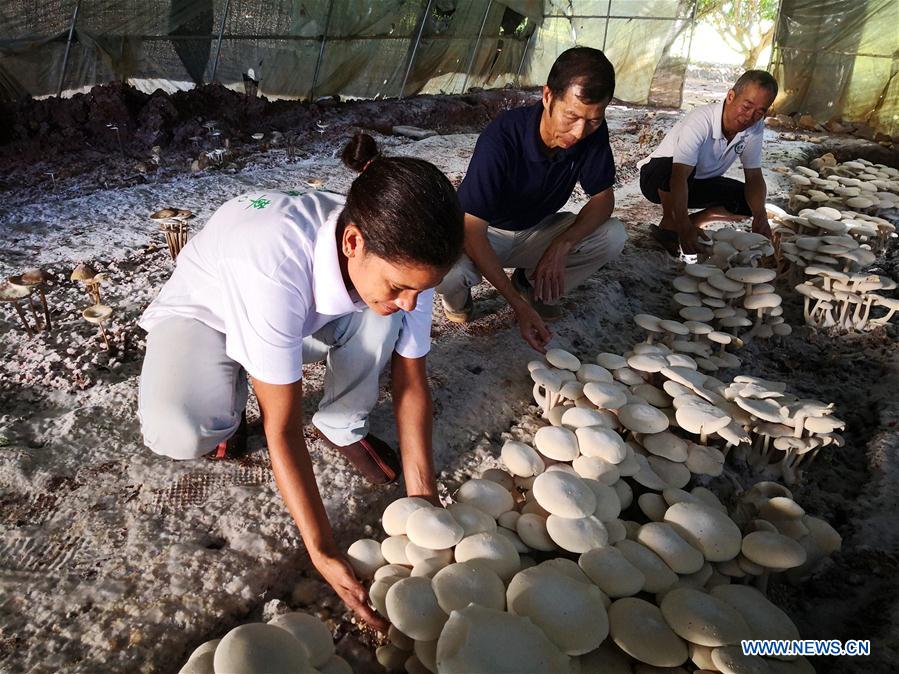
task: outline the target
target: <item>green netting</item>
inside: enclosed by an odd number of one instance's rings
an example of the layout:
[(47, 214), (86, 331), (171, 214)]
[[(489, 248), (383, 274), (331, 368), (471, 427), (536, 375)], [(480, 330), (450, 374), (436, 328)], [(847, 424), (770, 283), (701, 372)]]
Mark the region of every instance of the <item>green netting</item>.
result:
[(896, 0), (782, 0), (772, 59), (772, 71), (782, 88), (775, 105), (776, 111), (788, 114), (798, 112), (813, 114), (821, 123), (837, 117), (852, 122), (864, 122), (879, 131), (892, 135), (899, 134), (899, 5)]
[(8, 0), (0, 8), (0, 98), (54, 95), (60, 86), (67, 94), (114, 80), (125, 80), (142, 91), (187, 89), (214, 80), (239, 89), (250, 76), (259, 83), (258, 90), (267, 97), (304, 98), (333, 95), (374, 98), (437, 92), (458, 93), (472, 87), (500, 87), (507, 84), (542, 85), (557, 54), (575, 44), (605, 48), (618, 71), (618, 97), (629, 102), (679, 104), (694, 0), (383, 0), (372, 2), (353, 0), (57, 0), (42, 3)]

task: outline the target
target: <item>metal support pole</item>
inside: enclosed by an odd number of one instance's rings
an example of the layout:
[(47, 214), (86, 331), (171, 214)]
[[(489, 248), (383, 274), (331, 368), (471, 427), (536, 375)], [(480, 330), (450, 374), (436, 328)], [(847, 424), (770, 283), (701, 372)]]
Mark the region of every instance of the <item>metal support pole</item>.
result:
[(415, 57), (432, 4), (434, 0), (428, 0), (425, 8), (422, 14), (420, 23), (415, 42), (409, 58), (398, 99), (402, 99), (404, 97), (407, 81), (410, 74)]
[(693, 5), (691, 16), (691, 21), (690, 36), (688, 42), (687, 63), (687, 67), (689, 67), (691, 56), (692, 44), (695, 31), (695, 21), (696, 11), (698, 0), (694, 0)]
[(325, 46), (328, 34), (333, 11), (334, 0), (330, 0), (329, 3), (327, 15), (322, 36), (319, 54), (315, 66), (312, 84), (309, 97), (310, 102), (315, 100), (315, 90), (320, 72), (320, 68), (322, 63)]
[(535, 39), (536, 34), (539, 27), (535, 26), (534, 30), (531, 35), (526, 42), (522, 57), (516, 74), (516, 86), (520, 86), (520, 78), (521, 74), (526, 58), (529, 49), (532, 43)]
[(64, 82), (75, 28), (78, 16), (80, 10), (81, 0), (77, 0), (73, 14), (64, 55), (64, 59), (57, 89), (57, 97), (60, 97), (63, 90)]
[(782, 10), (783, 0), (779, 1), (775, 19), (774, 32), (772, 37), (771, 50), (767, 70), (770, 74), (774, 63), (774, 53), (777, 46), (777, 40), (780, 26), (781, 10)]
[(467, 90), (468, 82), (473, 69), (482, 38), (483, 33), (492, 5), (493, 0), (489, 0), (483, 18), (475, 45), (467, 69), (462, 89), (463, 95)]
[(211, 76), (211, 82), (215, 82), (219, 60), (225, 25), (229, 10), (230, 0), (225, 0), (225, 4), (222, 16), (213, 66)]
[(612, 0), (608, 0), (607, 9), (606, 20), (604, 30), (602, 49), (603, 53), (605, 52), (606, 48), (608, 31), (609, 27), (611, 12), (611, 4)]

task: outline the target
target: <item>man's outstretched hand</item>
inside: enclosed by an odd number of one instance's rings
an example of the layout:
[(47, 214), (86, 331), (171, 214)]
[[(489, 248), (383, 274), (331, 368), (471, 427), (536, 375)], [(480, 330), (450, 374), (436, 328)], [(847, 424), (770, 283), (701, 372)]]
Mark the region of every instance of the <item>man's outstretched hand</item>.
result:
[(312, 561), (318, 571), (348, 607), (360, 618), (373, 628), (385, 634), (389, 626), (389, 622), (368, 606), (369, 595), (367, 591), (357, 578), (347, 559), (341, 554), (322, 552), (314, 553), (310, 551)]
[(759, 217), (753, 217), (752, 224), (752, 232), (761, 234), (770, 239), (772, 238), (772, 233), (767, 215)]
[(551, 333), (537, 311), (526, 302), (523, 301), (519, 306), (515, 308), (516, 318), (519, 324), (520, 333), (524, 340), (533, 348), (544, 355), (546, 351), (546, 346), (552, 337)]

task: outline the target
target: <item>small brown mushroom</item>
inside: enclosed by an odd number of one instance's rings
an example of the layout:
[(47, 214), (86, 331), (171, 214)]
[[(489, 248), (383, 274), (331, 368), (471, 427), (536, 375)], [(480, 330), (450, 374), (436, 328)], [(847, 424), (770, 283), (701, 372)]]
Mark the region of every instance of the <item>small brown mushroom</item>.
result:
[[(49, 277), (47, 273), (39, 269), (31, 269), (18, 276), (13, 276), (8, 279), (11, 285), (22, 287), (27, 289), (31, 292), (37, 291), (41, 300), (44, 316), (44, 329), (49, 331), (52, 327), (50, 315), (45, 293), (44, 286)], [(34, 306), (29, 298), (29, 304), (34, 312)], [(35, 315), (35, 324), (39, 325), (36, 313)]]
[(27, 317), (21, 306), (19, 305), (19, 301), (29, 297), (30, 293), (28, 289), (5, 282), (6, 283), (0, 284), (0, 303), (7, 302), (12, 304), (22, 323), (28, 335), (31, 336), (34, 332), (28, 322)]
[(85, 320), (98, 326), (107, 351), (111, 351), (111, 346), (109, 341), (103, 323), (113, 314), (113, 309), (106, 305), (96, 304), (83, 310), (82, 314)]
[(70, 276), (70, 280), (83, 283), (88, 294), (95, 305), (100, 305), (100, 295), (99, 289), (100, 281), (106, 277), (97, 278), (97, 272), (89, 265), (85, 263), (77, 265)]

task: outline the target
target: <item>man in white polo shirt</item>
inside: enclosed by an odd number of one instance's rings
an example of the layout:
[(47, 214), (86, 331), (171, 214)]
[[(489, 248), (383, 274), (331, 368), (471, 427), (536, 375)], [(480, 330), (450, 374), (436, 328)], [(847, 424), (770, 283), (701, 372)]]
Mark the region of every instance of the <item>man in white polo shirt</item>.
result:
[[(765, 209), (766, 187), (761, 168), (764, 119), (778, 92), (777, 81), (767, 71), (749, 70), (740, 77), (721, 102), (709, 104), (692, 110), (675, 125), (652, 154), (639, 163), (641, 191), (649, 201), (663, 205), (663, 216), (658, 226), (652, 225), (651, 233), (672, 255), (678, 256), (678, 246), (685, 255), (698, 253), (698, 237), (703, 224), (713, 221), (737, 221), (752, 216), (752, 231), (771, 237), (771, 233)], [(738, 156), (741, 160), (746, 183), (722, 176)], [(692, 214), (687, 209), (700, 209)]]

